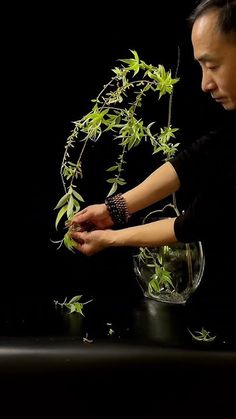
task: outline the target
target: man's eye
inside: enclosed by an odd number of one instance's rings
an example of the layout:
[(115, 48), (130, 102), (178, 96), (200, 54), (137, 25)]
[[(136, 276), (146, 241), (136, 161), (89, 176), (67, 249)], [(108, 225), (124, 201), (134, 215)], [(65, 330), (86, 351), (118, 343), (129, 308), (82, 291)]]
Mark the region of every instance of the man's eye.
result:
[(214, 70), (218, 69), (217, 68), (217, 66), (208, 66), (207, 69)]

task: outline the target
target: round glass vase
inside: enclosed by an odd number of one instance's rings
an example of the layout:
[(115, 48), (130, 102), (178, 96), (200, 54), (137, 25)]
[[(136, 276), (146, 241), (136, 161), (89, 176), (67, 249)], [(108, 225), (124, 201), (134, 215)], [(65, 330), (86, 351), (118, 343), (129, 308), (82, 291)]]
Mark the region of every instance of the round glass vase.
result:
[[(185, 304), (190, 295), (197, 289), (201, 281), (204, 270), (205, 260), (201, 241), (189, 243), (178, 243), (166, 246), (162, 246), (157, 248), (140, 248), (133, 254), (134, 269), (137, 280), (144, 294), (144, 296), (161, 302), (175, 304)], [(167, 204), (161, 209), (150, 212), (143, 220), (143, 224), (163, 219), (169, 217), (175, 217), (180, 214), (175, 204)]]

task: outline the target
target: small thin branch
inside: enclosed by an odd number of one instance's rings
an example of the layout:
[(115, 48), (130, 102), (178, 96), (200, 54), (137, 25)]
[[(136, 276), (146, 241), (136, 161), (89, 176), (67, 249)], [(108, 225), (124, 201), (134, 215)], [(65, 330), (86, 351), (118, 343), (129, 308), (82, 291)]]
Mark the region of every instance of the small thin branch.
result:
[[(167, 126), (169, 127), (171, 125), (172, 113), (173, 96), (173, 92), (172, 92), (169, 98), (168, 111), (168, 121)], [(180, 60), (180, 47), (178, 46), (177, 62), (175, 74), (175, 78), (177, 78), (179, 68)]]

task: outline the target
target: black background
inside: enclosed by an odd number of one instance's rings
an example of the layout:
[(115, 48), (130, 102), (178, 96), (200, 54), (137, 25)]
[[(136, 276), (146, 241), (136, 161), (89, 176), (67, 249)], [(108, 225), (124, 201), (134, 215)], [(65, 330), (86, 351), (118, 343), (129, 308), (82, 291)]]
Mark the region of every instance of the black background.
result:
[[(186, 20), (195, 3), (191, 1), (186, 5), (179, 6), (178, 2), (159, 4), (144, 3), (140, 6), (126, 2), (117, 4), (113, 3), (92, 5), (67, 3), (50, 7), (41, 3), (24, 6), (14, 6), (6, 14), (5, 49), (3, 87), (5, 92), (4, 109), (7, 113), (7, 129), (3, 139), (2, 170), (3, 175), (2, 190), (2, 256), (4, 275), (2, 281), (2, 286), (6, 295), (35, 294), (69, 295), (86, 290), (89, 294), (111, 292), (125, 293), (134, 286), (127, 282), (123, 271), (132, 276), (131, 249), (109, 249), (90, 258), (69, 252), (65, 249), (58, 250), (49, 240), (58, 238), (54, 226), (56, 213), (53, 208), (63, 192), (59, 172), (66, 139), (72, 127), (71, 121), (78, 119), (89, 110), (90, 102), (109, 79), (118, 58), (129, 58), (131, 49), (136, 49), (141, 59), (154, 65), (163, 64), (174, 71), (177, 59), (177, 49), (180, 48), (180, 62), (179, 75), (181, 80), (176, 86), (173, 105), (173, 125), (179, 127), (178, 139), (183, 146), (189, 143), (214, 121), (215, 116), (221, 111), (200, 90), (200, 70), (193, 59), (189, 27)], [(100, 142), (91, 150), (86, 165), (83, 187), (87, 204), (103, 201), (106, 191), (104, 169), (111, 164), (106, 147)], [(140, 147), (130, 158), (128, 177), (128, 187), (134, 186), (156, 167), (156, 163), (150, 159), (144, 148)]]
[[(163, 64), (168, 68), (175, 68), (178, 45), (181, 53), (179, 75), (181, 79), (176, 86), (173, 104), (173, 125), (179, 127), (178, 139), (183, 146), (190, 143), (203, 131), (214, 123), (221, 111), (200, 88), (200, 69), (193, 59), (190, 35), (186, 20), (196, 1), (191, 0), (187, 2), (130, 2), (86, 4), (79, 2), (35, 2), (6, 5), (2, 18), (4, 25), (2, 40), (2, 111), (5, 133), (2, 128), (1, 173), (1, 283), (0, 287), (2, 336), (3, 356), (1, 361), (3, 405), (6, 399), (7, 410), (32, 414), (32, 400), (35, 414), (45, 411), (44, 400), (48, 401), (46, 409), (52, 409), (61, 415), (63, 405), (67, 414), (72, 408), (81, 413), (81, 403), (86, 406), (86, 416), (91, 409), (103, 413), (124, 410), (124, 418), (128, 410), (122, 399), (139, 418), (150, 412), (150, 400), (155, 402), (154, 412), (164, 409), (165, 415), (180, 407), (182, 415), (195, 405), (215, 412), (221, 407), (224, 412), (233, 405), (235, 391), (229, 371), (235, 363), (225, 351), (220, 359), (211, 354), (205, 358), (204, 351), (193, 351), (193, 361), (188, 353), (172, 352), (173, 360), (165, 350), (163, 357), (155, 350), (157, 363), (149, 353), (140, 352), (141, 362), (128, 353), (128, 362), (119, 363), (120, 346), (117, 355), (107, 356), (108, 363), (106, 369), (96, 353), (97, 345), (91, 345), (95, 352), (95, 362), (83, 363), (76, 341), (74, 341), (79, 362), (70, 362), (71, 353), (57, 357), (54, 348), (60, 349), (60, 341), (51, 339), (51, 333), (78, 336), (81, 317), (66, 316), (61, 319), (51, 303), (54, 298), (60, 300), (78, 294), (84, 294), (86, 300), (100, 294), (102, 298), (94, 299), (98, 311), (91, 305), (85, 317), (86, 327), (91, 320), (91, 337), (96, 333), (103, 336), (104, 330), (96, 326), (108, 320), (107, 313), (112, 314), (118, 325), (131, 323), (125, 306), (128, 296), (128, 314), (133, 308), (129, 298), (140, 292), (133, 273), (131, 249), (109, 249), (89, 258), (79, 254), (73, 254), (64, 248), (58, 251), (49, 239), (56, 239), (54, 206), (63, 192), (59, 172), (66, 139), (72, 126), (71, 121), (78, 119), (89, 110), (91, 98), (95, 97), (109, 78), (118, 58), (129, 57), (131, 48), (137, 50), (141, 59), (154, 65)], [(90, 151), (83, 186), (87, 203), (103, 201), (106, 191), (104, 170), (110, 163), (107, 149), (101, 141)], [(157, 166), (145, 147), (140, 147), (129, 158), (128, 187), (135, 185)], [(172, 326), (174, 336), (178, 335), (178, 317), (167, 307), (167, 316), (155, 316), (159, 326), (154, 328), (158, 335), (162, 324), (165, 343), (173, 345)], [(210, 311), (210, 319), (218, 327), (230, 334), (234, 324), (233, 303), (222, 317), (218, 306)], [(9, 334), (16, 336), (32, 334), (50, 335), (48, 339), (34, 339), (31, 356), (13, 355), (12, 348), (25, 347), (27, 351), (31, 341), (10, 340)], [(206, 326), (206, 313), (210, 310), (208, 301), (205, 310), (196, 309), (197, 327)], [(150, 331), (142, 308), (137, 317), (138, 328), (142, 327), (139, 314), (144, 317), (142, 337)], [(45, 362), (40, 363), (40, 355), (45, 356)], [(179, 386), (179, 377), (184, 377), (184, 382)], [(117, 345), (111, 345), (111, 349), (117, 351)], [(106, 407), (112, 400), (112, 410)], [(86, 346), (84, 354), (91, 354)], [(63, 335), (63, 345), (68, 342)], [(4, 348), (9, 357), (4, 358)], [(107, 304), (100, 304), (103, 297)], [(136, 397), (130, 397), (133, 390)]]

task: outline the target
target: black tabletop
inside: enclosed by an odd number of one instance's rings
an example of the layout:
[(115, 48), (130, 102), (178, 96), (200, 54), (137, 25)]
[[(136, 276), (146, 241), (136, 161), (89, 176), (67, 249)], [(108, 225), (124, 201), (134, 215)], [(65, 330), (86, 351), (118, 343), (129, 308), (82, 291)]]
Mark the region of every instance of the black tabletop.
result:
[[(19, 296), (2, 299), (0, 307), (0, 374), (3, 399), (8, 401), (7, 406), (15, 415), (16, 405), (9, 402), (9, 398), (17, 400), (17, 409), (30, 415), (31, 409), (27, 410), (23, 402), (25, 395), (37, 406), (38, 413), (43, 406), (58, 415), (67, 414), (70, 410), (70, 404), (74, 398), (79, 405), (79, 411), (91, 418), (110, 417), (110, 411), (118, 413), (124, 417), (146, 417), (147, 412), (156, 412), (156, 399), (160, 402), (159, 412), (165, 412), (171, 397), (173, 404), (168, 407), (168, 414), (173, 413), (175, 403), (184, 403), (186, 409), (191, 409), (196, 397), (196, 391), (200, 391), (202, 401), (214, 400), (216, 411), (227, 403), (229, 407), (235, 390), (234, 377), (236, 366), (236, 345), (233, 307), (217, 305), (218, 315), (213, 306), (202, 313), (193, 306), (174, 306), (157, 302), (143, 297), (141, 293), (137, 293), (135, 297), (124, 295), (97, 296), (83, 308), (84, 316), (75, 312), (71, 314), (54, 301), (64, 302), (65, 295)], [(217, 335), (213, 342), (200, 342), (193, 339), (190, 333), (207, 326), (212, 335)], [(91, 296), (84, 295), (82, 300), (87, 301)]]
[[(230, 409), (235, 410), (236, 378), (236, 316), (235, 293), (230, 291), (228, 277), (234, 284), (234, 267), (229, 275), (218, 257), (212, 257), (213, 275), (206, 269), (202, 283), (186, 305), (170, 305), (147, 299), (143, 295), (135, 278), (130, 255), (120, 249), (108, 251), (88, 259), (81, 256), (56, 252), (43, 246), (39, 249), (32, 246), (32, 250), (25, 248), (13, 254), (11, 262), (5, 257), (7, 277), (1, 278), (0, 319), (0, 395), (1, 407), (6, 406), (8, 417), (30, 417), (51, 415), (58, 417), (73, 415), (96, 419), (105, 417), (140, 418), (158, 417), (160, 413), (168, 417), (178, 416), (192, 418), (207, 415), (211, 417), (220, 413), (222, 417), (231, 417)], [(65, 296), (69, 299), (77, 294), (83, 294), (82, 301), (93, 300), (83, 308), (84, 317), (77, 313), (69, 314), (53, 301), (64, 302)], [(191, 334), (203, 328), (216, 338), (210, 342), (195, 340)]]

